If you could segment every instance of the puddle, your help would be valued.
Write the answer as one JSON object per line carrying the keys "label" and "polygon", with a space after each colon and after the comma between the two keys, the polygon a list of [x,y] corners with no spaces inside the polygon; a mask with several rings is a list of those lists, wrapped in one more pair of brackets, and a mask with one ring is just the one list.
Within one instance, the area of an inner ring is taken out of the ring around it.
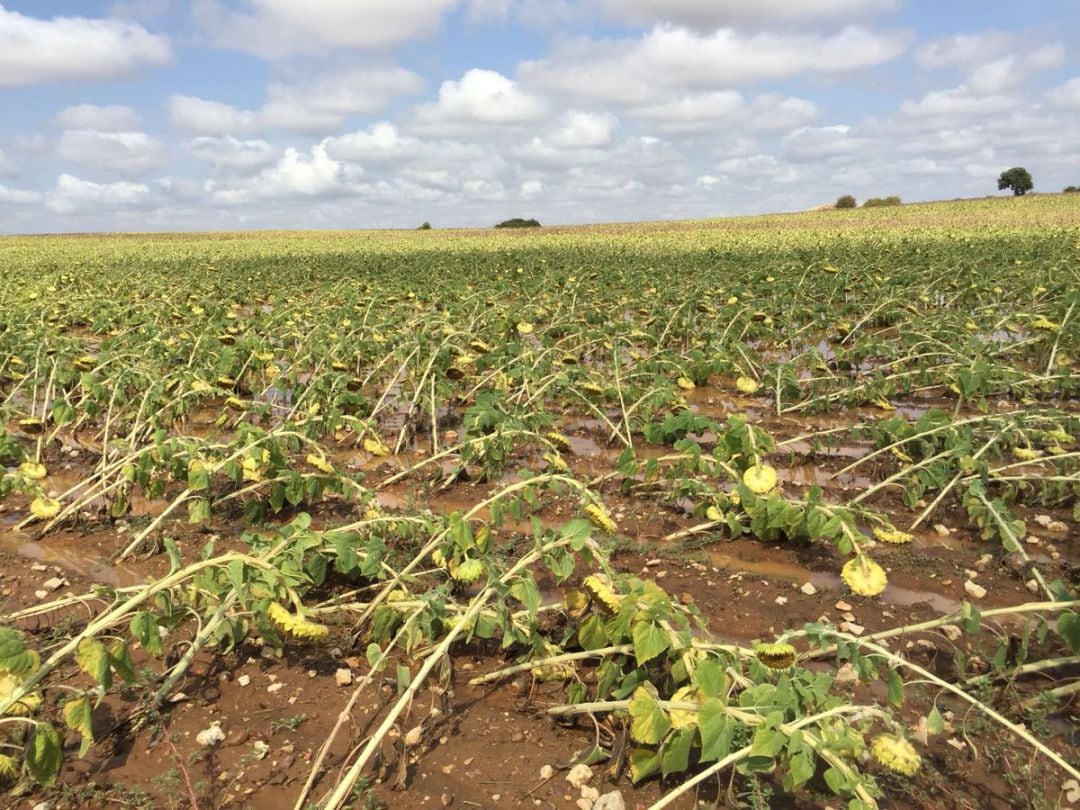
{"label": "puddle", "polygon": [[117,587],[123,587],[143,584],[149,576],[145,573],[125,564],[114,565],[103,559],[87,553],[80,549],[64,548],[57,542],[59,538],[53,537],[34,542],[27,534],[15,531],[0,532],[0,550],[40,563],[57,566],[66,571],[84,577],[94,583]]}

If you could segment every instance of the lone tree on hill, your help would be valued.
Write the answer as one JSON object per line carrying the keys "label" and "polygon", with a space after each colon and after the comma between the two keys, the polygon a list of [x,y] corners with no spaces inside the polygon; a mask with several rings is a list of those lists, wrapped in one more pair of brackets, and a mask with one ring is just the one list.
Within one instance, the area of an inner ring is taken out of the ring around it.
{"label": "lone tree on hill", "polygon": [[1021,196],[1033,189],[1033,181],[1029,172],[1024,167],[1013,167],[1006,171],[1002,172],[998,179],[998,190],[1011,189],[1016,196]]}

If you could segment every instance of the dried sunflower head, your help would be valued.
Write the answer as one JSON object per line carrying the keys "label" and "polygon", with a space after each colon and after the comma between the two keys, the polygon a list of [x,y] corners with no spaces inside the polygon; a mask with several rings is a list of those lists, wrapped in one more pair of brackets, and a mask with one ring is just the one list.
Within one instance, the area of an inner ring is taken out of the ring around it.
{"label": "dried sunflower head", "polygon": [[899,736],[890,734],[880,734],[871,741],[870,750],[875,760],[887,769],[894,773],[906,776],[914,776],[921,764],[921,757],[910,743],[905,739]]}
{"label": "dried sunflower head", "polygon": [[53,518],[61,511],[61,504],[58,500],[44,496],[38,496],[30,503],[30,512],[36,518],[44,520]]}
{"label": "dried sunflower head", "polygon": [[796,660],[796,650],[792,645],[785,643],[763,643],[755,646],[754,651],[758,660],[767,667],[774,670],[783,670],[792,666]]}
{"label": "dried sunflower head", "polygon": [[47,470],[44,464],[28,461],[20,464],[18,468],[19,475],[27,479],[36,480],[40,480],[46,477]]}
{"label": "dried sunflower head", "polygon": [[893,544],[904,544],[912,541],[914,537],[912,534],[895,529],[886,529],[882,527],[873,527],[873,534],[876,539],[882,542]]}
{"label": "dried sunflower head", "polygon": [[605,533],[611,535],[615,534],[618,528],[616,523],[600,505],[594,503],[590,503],[584,507],[584,512],[590,523]]}
{"label": "dried sunflower head", "polygon": [[326,641],[331,633],[326,625],[319,624],[294,615],[288,609],[277,603],[271,603],[267,610],[267,617],[275,627],[284,633],[298,639],[316,642]]}
{"label": "dried sunflower head", "polygon": [[615,615],[620,609],[623,600],[613,589],[604,575],[595,574],[585,578],[582,583],[582,587],[603,614],[610,616]]}
{"label": "dried sunflower head", "polygon": [[560,451],[567,452],[571,451],[572,447],[568,438],[562,434],[554,431],[552,431],[545,434],[545,438]]}
{"label": "dried sunflower head", "polygon": [[844,565],[841,571],[841,578],[855,594],[866,596],[875,596],[883,592],[887,584],[887,578],[883,569],[874,561],[863,554],[859,554]]}
{"label": "dried sunflower head", "polygon": [[749,468],[743,473],[742,482],[754,493],[758,495],[765,495],[777,486],[778,478],[775,469],[771,466],[759,463]]}

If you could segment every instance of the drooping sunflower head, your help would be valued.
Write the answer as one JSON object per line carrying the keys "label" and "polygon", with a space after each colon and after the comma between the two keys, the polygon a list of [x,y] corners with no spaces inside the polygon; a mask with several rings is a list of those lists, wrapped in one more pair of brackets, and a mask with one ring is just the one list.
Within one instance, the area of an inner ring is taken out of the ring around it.
{"label": "drooping sunflower head", "polygon": [[618,613],[622,603],[622,598],[613,589],[605,576],[598,574],[586,576],[582,583],[582,588],[589,596],[600,611],[609,617]]}
{"label": "drooping sunflower head", "polygon": [[912,534],[895,529],[886,529],[883,527],[873,527],[873,533],[874,537],[881,542],[893,544],[903,544],[911,542],[914,538]]}
{"label": "drooping sunflower head", "polygon": [[293,614],[285,607],[277,603],[271,603],[267,610],[267,616],[271,623],[279,630],[288,635],[301,640],[316,642],[326,641],[330,635],[329,627],[308,620]]}
{"label": "drooping sunflower head", "polygon": [[43,520],[51,519],[60,513],[61,508],[61,504],[59,500],[41,495],[35,498],[30,505],[30,512],[36,518]]}
{"label": "drooping sunflower head", "polygon": [[921,764],[921,758],[913,746],[905,738],[891,734],[880,734],[871,741],[870,750],[873,757],[877,762],[890,771],[897,774],[907,776],[914,776]]}
{"label": "drooping sunflower head", "polygon": [[747,376],[739,376],[736,380],[735,385],[738,392],[745,395],[749,395],[755,393],[760,385],[753,379]]}
{"label": "drooping sunflower head", "polygon": [[584,512],[590,523],[606,534],[612,535],[616,533],[618,526],[602,506],[594,503],[590,503],[584,507]]}
{"label": "drooping sunflower head", "polygon": [[855,594],[866,596],[875,596],[883,592],[887,584],[887,578],[885,572],[874,560],[863,554],[859,554],[844,565],[841,571],[841,578]]}
{"label": "drooping sunflower head", "polygon": [[791,644],[782,643],[763,643],[755,646],[754,651],[758,660],[767,667],[774,670],[783,670],[789,668],[795,663],[797,656],[795,648]]}
{"label": "drooping sunflower head", "polygon": [[47,474],[47,470],[45,465],[35,462],[27,461],[19,464],[18,471],[24,478],[32,480],[40,480],[45,478]]}
{"label": "drooping sunflower head", "polygon": [[775,469],[768,465],[759,463],[747,469],[743,474],[742,479],[744,485],[757,495],[763,495],[768,493],[776,487],[778,482],[778,477]]}

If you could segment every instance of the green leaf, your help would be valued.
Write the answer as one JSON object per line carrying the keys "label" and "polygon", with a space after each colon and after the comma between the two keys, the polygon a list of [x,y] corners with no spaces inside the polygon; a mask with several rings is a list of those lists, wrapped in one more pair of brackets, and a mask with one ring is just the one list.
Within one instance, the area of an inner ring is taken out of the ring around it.
{"label": "green leaf", "polygon": [[640,666],[661,654],[669,648],[671,641],[667,632],[660,626],[648,621],[639,621],[633,625],[632,634],[634,650],[637,663]]}
{"label": "green leaf", "polygon": [[35,726],[33,735],[25,753],[26,767],[32,779],[39,784],[48,786],[54,782],[62,764],[62,740],[58,731],[51,725],[47,723],[40,723]]}
{"label": "green leaf", "polygon": [[632,737],[638,742],[648,745],[657,745],[671,727],[669,718],[661,707],[655,694],[655,687],[640,686],[634,693],[629,703],[628,710],[632,719],[631,730]]}
{"label": "green leaf", "polygon": [[64,721],[67,726],[81,735],[81,743],[79,753],[80,758],[84,758],[93,743],[92,708],[88,695],[84,695],[65,704],[62,712]]}
{"label": "green leaf", "polygon": [[731,749],[735,731],[735,722],[726,714],[725,705],[720,699],[710,698],[703,703],[698,716],[698,725],[701,737],[702,750],[701,757],[702,762],[717,761],[727,756]]}
{"label": "green leaf", "polygon": [[196,498],[188,502],[188,523],[194,525],[206,523],[210,520],[210,503],[208,499],[204,498]]}
{"label": "green leaf", "polygon": [[682,772],[688,769],[690,752],[696,737],[696,729],[691,727],[677,730],[670,736],[662,748],[661,759],[662,776],[666,777],[670,774]]}
{"label": "green leaf", "polygon": [[895,707],[901,706],[904,701],[904,684],[903,680],[899,674],[894,668],[887,671],[888,693],[888,700],[889,704]]}
{"label": "green leaf", "polygon": [[27,648],[18,631],[9,627],[0,627],[0,672],[7,672],[17,676],[24,676],[35,671],[39,665],[39,658],[36,652]]}
{"label": "green leaf", "polygon": [[156,617],[152,613],[145,611],[139,611],[131,618],[130,629],[133,635],[145,651],[154,656],[160,656],[163,652],[163,645]]}
{"label": "green leaf", "polygon": [[130,684],[135,680],[135,674],[134,667],[127,642],[121,639],[116,639],[111,645],[109,649],[109,654],[111,666],[124,682]]}
{"label": "green leaf", "polygon": [[649,777],[660,769],[660,755],[658,751],[647,749],[635,749],[630,756],[630,779],[636,784]]}
{"label": "green leaf", "polygon": [[711,658],[705,658],[696,664],[691,680],[706,697],[719,697],[726,694],[729,684],[729,680],[724,667],[718,660]]}
{"label": "green leaf", "polygon": [[604,648],[609,645],[609,638],[602,619],[599,615],[593,614],[586,618],[578,630],[578,640],[584,650],[592,650]]}
{"label": "green leaf", "polygon": [[1080,652],[1080,614],[1072,612],[1063,612],[1059,617],[1056,624],[1057,632],[1068,645],[1070,649],[1074,654]]}
{"label": "green leaf", "polygon": [[563,525],[560,534],[561,538],[569,541],[569,545],[576,551],[581,551],[592,532],[592,528],[588,521],[581,519],[574,519]]}
{"label": "green leaf", "polygon": [[935,704],[927,716],[926,723],[927,732],[932,735],[941,734],[944,730],[945,726],[944,719]]}
{"label": "green leaf", "polygon": [[194,492],[205,490],[210,487],[210,476],[209,471],[201,461],[195,460],[188,466],[187,483],[187,488]]}
{"label": "green leaf", "polygon": [[824,779],[829,788],[835,794],[843,796],[850,793],[850,788],[849,783],[845,775],[840,771],[835,768],[830,767],[824,773]]}
{"label": "green leaf", "polygon": [[112,682],[111,675],[111,659],[104,643],[96,639],[90,638],[84,638],[77,646],[75,658],[80,668],[106,690],[110,688]]}

